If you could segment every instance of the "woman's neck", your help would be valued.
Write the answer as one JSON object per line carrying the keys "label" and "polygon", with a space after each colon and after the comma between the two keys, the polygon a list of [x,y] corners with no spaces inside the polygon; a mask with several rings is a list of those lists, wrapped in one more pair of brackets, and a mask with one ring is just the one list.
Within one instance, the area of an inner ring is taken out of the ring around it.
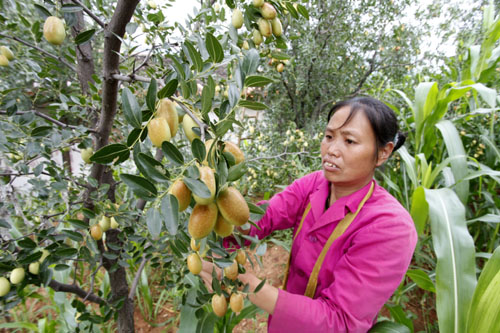
{"label": "woman's neck", "polygon": [[341,198],[349,195],[357,191],[362,188],[368,184],[372,181],[372,178],[371,178],[365,182],[364,183],[353,186],[341,186],[337,185],[336,187],[333,183],[330,183],[330,188],[328,200],[328,206],[332,206],[334,202]]}

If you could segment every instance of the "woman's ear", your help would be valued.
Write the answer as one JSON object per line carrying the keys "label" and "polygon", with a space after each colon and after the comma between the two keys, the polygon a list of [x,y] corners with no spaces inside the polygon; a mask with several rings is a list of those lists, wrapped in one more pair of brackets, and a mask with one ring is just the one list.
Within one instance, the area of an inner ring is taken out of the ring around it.
{"label": "woman's ear", "polygon": [[377,167],[383,164],[390,156],[394,148],[394,143],[392,142],[388,142],[383,148],[379,149],[378,154],[377,161],[376,165]]}

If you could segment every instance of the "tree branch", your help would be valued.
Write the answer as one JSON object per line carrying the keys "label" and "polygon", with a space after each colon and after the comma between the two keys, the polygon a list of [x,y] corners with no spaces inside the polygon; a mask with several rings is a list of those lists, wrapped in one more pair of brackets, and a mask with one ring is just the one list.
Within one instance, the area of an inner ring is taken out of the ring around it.
{"label": "tree branch", "polygon": [[0,37],[2,37],[14,40],[20,43],[37,50],[38,51],[49,57],[59,61],[63,64],[70,68],[71,70],[75,72],[77,71],[75,67],[74,67],[69,63],[61,57],[54,55],[35,45],[25,41],[17,37],[15,37],[7,35],[0,33]]}
{"label": "tree branch", "polygon": [[99,18],[89,9],[81,2],[78,0],[72,0],[73,2],[81,7],[82,7],[83,11],[88,15],[98,24],[103,28],[106,28],[106,24]]}
{"label": "tree branch", "polygon": [[[35,110],[30,110],[28,111],[18,111],[14,114],[18,114],[33,113],[39,117],[40,117],[59,126],[64,128],[77,129],[80,127],[78,126],[70,125],[62,122],[51,117],[39,111]],[[4,115],[8,115],[8,112],[4,110],[0,110],[0,114]],[[96,133],[97,132],[93,129],[87,128],[86,130],[90,132]]]}
{"label": "tree branch", "polygon": [[[133,73],[128,75],[117,74],[113,74],[112,77],[113,79],[125,82],[132,82],[136,81],[143,82],[147,82],[147,83],[151,82],[151,79],[147,77],[141,76]],[[159,85],[163,86],[165,85],[163,79],[158,79],[160,80],[157,80]]]}
{"label": "tree branch", "polygon": [[142,271],[144,268],[147,261],[145,252],[142,256],[142,260],[140,265],[137,271],[132,284],[130,290],[128,297],[131,300],[133,300],[135,294],[136,288],[138,284]]}
{"label": "tree branch", "polygon": [[107,302],[98,296],[92,293],[89,294],[79,287],[79,286],[72,284],[64,284],[54,280],[51,280],[48,285],[49,287],[58,292],[67,292],[72,293],[78,296],[83,299],[85,298],[89,301],[99,304],[104,304]]}

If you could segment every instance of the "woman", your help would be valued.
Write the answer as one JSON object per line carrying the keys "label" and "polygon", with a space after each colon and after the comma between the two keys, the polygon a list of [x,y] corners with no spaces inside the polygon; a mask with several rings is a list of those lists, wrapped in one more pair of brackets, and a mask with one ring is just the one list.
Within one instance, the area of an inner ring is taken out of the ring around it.
{"label": "woman", "polygon": [[[366,332],[374,324],[378,312],[401,282],[409,265],[417,240],[414,225],[408,213],[395,198],[373,180],[375,169],[386,161],[393,151],[403,145],[405,137],[398,133],[397,120],[392,110],[381,102],[369,97],[361,97],[337,103],[328,114],[328,123],[321,145],[322,169],[297,180],[270,200],[266,213],[258,223],[260,230],[252,226],[250,234],[261,239],[275,230],[294,228],[294,237],[285,289],[281,290],[267,284],[257,293],[249,295],[250,301],[270,314],[268,330],[274,332]],[[249,283],[251,291],[261,282],[254,274],[246,273],[239,276],[242,282]],[[211,278],[212,264],[204,263],[204,271],[202,275],[207,283]]]}

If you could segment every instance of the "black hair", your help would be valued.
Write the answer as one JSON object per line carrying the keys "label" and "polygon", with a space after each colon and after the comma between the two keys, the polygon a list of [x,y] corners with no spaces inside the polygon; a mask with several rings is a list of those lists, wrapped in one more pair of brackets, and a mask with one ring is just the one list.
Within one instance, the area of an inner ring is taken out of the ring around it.
{"label": "black hair", "polygon": [[348,123],[357,112],[361,110],[367,117],[375,135],[376,141],[376,154],[378,154],[378,149],[384,147],[387,143],[392,142],[394,143],[393,152],[400,148],[404,143],[406,139],[406,135],[400,132],[398,122],[395,114],[392,109],[382,102],[372,97],[358,97],[338,102],[330,109],[328,116],[328,121],[335,112],[341,108],[346,106],[350,108],[350,112],[346,120],[341,127]]}

